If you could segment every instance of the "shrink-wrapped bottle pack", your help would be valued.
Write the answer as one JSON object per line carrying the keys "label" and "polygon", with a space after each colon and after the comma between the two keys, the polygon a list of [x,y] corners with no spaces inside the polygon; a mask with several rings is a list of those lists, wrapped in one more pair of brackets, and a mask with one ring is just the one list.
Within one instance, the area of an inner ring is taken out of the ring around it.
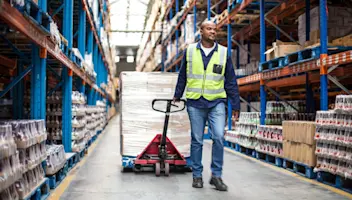
{"label": "shrink-wrapped bottle pack", "polygon": [[[119,103],[120,118],[121,156],[136,156],[142,152],[157,134],[162,134],[164,125],[165,114],[160,112],[154,111],[152,107],[152,101],[155,99],[171,99],[173,98],[178,76],[176,73],[163,73],[153,72],[149,73],[143,72],[122,72],[120,75],[120,105]],[[174,144],[179,151],[187,158],[190,154],[190,123],[186,108],[182,111],[173,113],[170,114],[167,136]],[[166,112],[166,104],[158,103],[155,107]]]}

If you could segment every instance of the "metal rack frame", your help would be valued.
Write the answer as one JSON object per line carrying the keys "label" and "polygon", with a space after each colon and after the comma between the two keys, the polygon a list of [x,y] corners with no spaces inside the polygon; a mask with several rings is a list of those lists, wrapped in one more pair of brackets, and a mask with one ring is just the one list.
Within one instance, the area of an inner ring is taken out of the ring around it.
{"label": "metal rack frame", "polygon": [[[223,1],[219,0],[215,5],[211,5],[211,1],[207,0],[207,7],[208,19],[214,14],[228,15],[220,21],[215,21],[219,30],[227,29],[227,41],[220,43],[227,46],[230,53],[232,48],[244,48],[237,40],[246,40],[249,50],[251,45],[250,38],[258,34],[260,35],[260,63],[266,62],[266,57],[264,53],[266,51],[268,35],[267,28],[275,28],[277,39],[284,36],[292,40],[292,37],[279,27],[280,21],[287,17],[306,12],[306,41],[310,40],[310,8],[313,3],[320,5],[320,52],[319,58],[290,65],[277,69],[262,71],[258,73],[244,77],[238,77],[238,84],[241,93],[251,92],[255,91],[260,93],[260,100],[261,124],[265,123],[266,100],[268,97],[268,91],[278,98],[284,100],[274,88],[279,88],[283,86],[298,85],[305,85],[306,94],[302,97],[306,98],[307,107],[314,107],[314,96],[311,83],[320,83],[320,110],[327,110],[329,95],[337,92],[328,92],[328,80],[336,85],[344,92],[350,94],[350,91],[346,88],[335,78],[328,73],[339,76],[347,73],[351,69],[344,67],[335,68],[339,66],[352,63],[352,52],[351,50],[328,55],[327,28],[327,0],[290,0],[283,2],[271,2],[260,0],[256,2],[251,0],[235,1]],[[188,13],[192,12],[192,8],[187,8],[182,17],[178,19],[177,25],[161,44],[163,49],[162,62],[153,70],[166,72],[171,71],[178,72],[178,66],[182,59],[182,53],[183,49],[179,49],[178,40],[179,29]],[[237,24],[233,24],[238,15],[250,7],[253,12],[253,6],[255,11],[259,11],[259,16],[233,34],[232,29]],[[170,41],[175,33],[177,51],[175,57],[171,59],[171,63],[165,63],[166,58],[165,51],[166,45]],[[170,0],[168,4],[167,11],[161,19],[165,20],[169,14],[169,20],[173,18],[172,11],[174,6],[177,13],[179,9],[178,1]],[[197,12],[196,4],[197,0],[192,1],[193,13]],[[241,97],[241,101],[250,104],[251,99],[249,95],[247,99]],[[194,15],[195,33],[196,34],[196,26],[197,16]],[[212,11],[216,6],[217,12]],[[231,111],[230,103],[227,108]],[[229,130],[231,130],[231,123],[229,123]],[[239,53],[236,60],[239,60]],[[251,59],[249,54],[248,62]],[[312,113],[312,109],[307,108]],[[233,2],[242,2],[237,4]],[[247,110],[250,111],[250,105]],[[238,62],[235,66],[239,66]],[[142,65],[145,63],[138,63]]]}
{"label": "metal rack frame", "polygon": [[[18,32],[23,38],[27,46],[32,46],[29,50],[32,59],[26,58],[28,49],[20,49],[8,39],[4,36],[0,36],[11,48],[14,55],[12,59],[4,57],[6,63],[11,66],[17,69],[17,76],[13,73],[11,82],[7,85],[5,90],[1,94],[1,98],[10,90],[13,95],[15,118],[18,119],[25,118],[23,110],[24,94],[24,77],[31,72],[31,76],[30,85],[31,85],[30,114],[30,119],[46,119],[46,97],[61,87],[63,95],[62,106],[63,104],[63,137],[62,142],[66,152],[71,152],[71,135],[72,127],[71,123],[72,115],[72,103],[71,94],[74,87],[87,95],[88,105],[95,105],[97,100],[106,99],[109,105],[114,104],[114,99],[99,85],[108,82],[109,78],[112,82],[112,76],[110,68],[113,63],[108,62],[110,55],[105,55],[100,38],[100,28],[104,28],[103,20],[110,20],[104,16],[108,9],[108,1],[104,0],[98,0],[100,8],[99,11],[100,27],[98,27],[93,20],[91,9],[86,0],[80,0],[76,2],[70,0],[58,1],[61,5],[50,15],[48,13],[48,0],[39,0],[37,5],[30,0],[25,0],[25,7],[12,6],[9,1],[4,1],[1,6],[0,17],[0,21]],[[52,20],[61,11],[63,12],[62,23],[62,34],[67,47],[58,49],[54,42],[50,39],[50,33],[43,23],[44,19]],[[77,47],[84,58],[86,49],[89,53],[93,52],[93,57],[94,67],[97,74],[96,80],[91,79],[77,63],[72,53],[73,43],[76,36]],[[31,9],[36,9],[38,12],[36,19],[33,19],[25,12],[29,5]],[[59,82],[54,82],[55,87],[47,92],[47,78],[53,79]],[[62,66],[62,72],[61,77],[50,65]],[[78,30],[75,35],[73,32],[74,23],[78,24]],[[74,3],[78,3],[78,11],[74,12]],[[47,68],[53,74],[53,78],[47,73]],[[75,21],[74,14],[78,15],[78,21]],[[78,85],[74,84],[75,78]],[[86,83],[90,86],[86,88]],[[87,22],[90,26],[86,26]]]}

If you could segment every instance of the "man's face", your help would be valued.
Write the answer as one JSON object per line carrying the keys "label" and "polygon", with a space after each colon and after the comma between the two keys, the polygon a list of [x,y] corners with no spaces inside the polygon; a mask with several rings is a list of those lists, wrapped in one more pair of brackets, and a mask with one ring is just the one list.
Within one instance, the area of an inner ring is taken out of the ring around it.
{"label": "man's face", "polygon": [[215,41],[216,37],[216,25],[213,23],[208,23],[204,24],[202,29],[200,31],[202,38],[209,41]]}

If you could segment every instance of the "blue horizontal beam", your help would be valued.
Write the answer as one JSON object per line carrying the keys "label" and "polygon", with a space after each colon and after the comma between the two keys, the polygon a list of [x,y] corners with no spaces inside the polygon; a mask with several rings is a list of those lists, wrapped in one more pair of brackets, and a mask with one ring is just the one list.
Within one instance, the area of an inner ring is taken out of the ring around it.
{"label": "blue horizontal beam", "polygon": [[9,91],[19,82],[32,70],[32,66],[30,66],[26,68],[21,74],[14,78],[12,82],[0,93],[0,98],[1,98]]}

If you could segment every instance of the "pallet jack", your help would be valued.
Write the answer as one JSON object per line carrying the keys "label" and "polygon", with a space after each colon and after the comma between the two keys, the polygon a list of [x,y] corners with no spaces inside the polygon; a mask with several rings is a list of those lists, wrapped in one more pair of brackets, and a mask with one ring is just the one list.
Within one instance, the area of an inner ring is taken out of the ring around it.
{"label": "pallet jack", "polygon": [[[155,173],[156,176],[160,176],[162,170],[165,176],[169,176],[171,166],[175,167],[179,169],[186,168],[187,162],[183,155],[180,153],[172,142],[167,136],[169,117],[171,113],[179,112],[185,110],[185,100],[180,100],[183,104],[182,108],[171,112],[171,106],[178,108],[180,107],[172,103],[174,101],[171,99],[153,99],[152,106],[153,110],[160,112],[165,113],[165,118],[163,130],[163,134],[157,134],[147,146],[137,157],[134,162],[134,171],[138,172],[144,167],[154,167]],[[159,110],[154,107],[156,102],[166,102],[166,111]]]}

